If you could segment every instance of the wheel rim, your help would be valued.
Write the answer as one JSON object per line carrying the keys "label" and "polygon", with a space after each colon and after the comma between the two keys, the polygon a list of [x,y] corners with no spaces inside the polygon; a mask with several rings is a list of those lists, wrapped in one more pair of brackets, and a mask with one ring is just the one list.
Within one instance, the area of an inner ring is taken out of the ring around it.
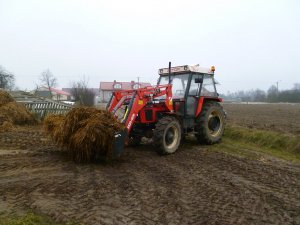
{"label": "wheel rim", "polygon": [[222,127],[222,118],[219,112],[217,111],[212,111],[209,116],[208,119],[208,126],[209,132],[212,136],[217,137],[221,133]]}
{"label": "wheel rim", "polygon": [[178,128],[177,130],[176,126],[173,125],[171,126],[166,130],[165,135],[165,144],[168,149],[170,149],[174,147],[176,145],[179,135]]}

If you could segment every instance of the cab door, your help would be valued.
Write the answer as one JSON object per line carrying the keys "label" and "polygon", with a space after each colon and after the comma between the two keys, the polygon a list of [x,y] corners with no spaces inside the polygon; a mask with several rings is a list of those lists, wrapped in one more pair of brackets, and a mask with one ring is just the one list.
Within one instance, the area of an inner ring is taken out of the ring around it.
{"label": "cab door", "polygon": [[200,94],[201,87],[203,80],[203,75],[199,74],[193,74],[191,77],[190,86],[187,94],[186,109],[186,113],[188,117],[195,117],[196,109],[197,109],[198,101]]}

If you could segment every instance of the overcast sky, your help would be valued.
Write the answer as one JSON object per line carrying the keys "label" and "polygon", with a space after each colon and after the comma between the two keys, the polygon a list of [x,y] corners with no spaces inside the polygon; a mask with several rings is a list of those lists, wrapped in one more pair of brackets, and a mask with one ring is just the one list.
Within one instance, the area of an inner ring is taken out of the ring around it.
{"label": "overcast sky", "polygon": [[300,83],[300,1],[294,0],[189,0],[180,1],[172,0],[129,0],[123,1],[74,0],[0,0],[0,64],[15,75],[17,87],[30,89],[34,87],[41,72],[49,68],[58,79],[59,87],[68,87],[71,81],[78,80],[84,75],[89,78],[90,87],[98,87],[100,82],[116,80],[123,81],[137,80],[139,76],[141,81],[155,83],[158,77],[157,70],[161,67],[167,67],[170,60],[173,65],[198,64],[205,66],[216,65],[216,78],[221,84],[218,88],[220,92],[234,91],[244,89],[259,88],[267,90],[269,86],[279,81],[279,89],[291,88],[295,82]]}

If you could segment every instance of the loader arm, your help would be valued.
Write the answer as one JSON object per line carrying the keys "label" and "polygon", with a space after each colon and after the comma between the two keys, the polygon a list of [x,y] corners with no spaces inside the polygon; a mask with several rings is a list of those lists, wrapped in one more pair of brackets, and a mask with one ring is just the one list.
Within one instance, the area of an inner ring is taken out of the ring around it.
{"label": "loader arm", "polygon": [[114,114],[114,116],[119,108],[125,105],[127,106],[127,108],[123,118],[122,117],[121,121],[126,128],[129,134],[135,121],[141,109],[143,109],[148,102],[155,100],[155,98],[162,96],[166,97],[164,102],[169,111],[173,113],[172,90],[172,84],[166,84],[168,85],[163,85],[151,86],[134,90],[118,91],[114,91],[111,99],[107,106],[107,110]]}

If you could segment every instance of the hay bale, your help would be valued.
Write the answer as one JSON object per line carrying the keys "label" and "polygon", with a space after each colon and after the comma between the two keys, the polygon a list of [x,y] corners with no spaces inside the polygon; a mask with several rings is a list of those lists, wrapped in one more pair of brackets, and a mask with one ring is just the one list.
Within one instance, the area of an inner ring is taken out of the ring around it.
{"label": "hay bale", "polygon": [[84,120],[79,123],[79,128],[70,138],[68,144],[68,150],[74,161],[79,162],[86,162],[104,160],[110,159],[112,156],[112,148],[114,137],[115,132],[122,130],[123,126],[112,116],[112,114],[106,111],[99,111],[92,117]]}
{"label": "hay bale", "polygon": [[65,117],[52,115],[47,117],[44,122],[45,130],[53,139],[57,144],[66,148],[68,153],[75,162],[92,162],[110,159],[112,155],[112,146],[115,132],[125,129],[110,112],[93,108],[83,107],[79,107],[71,110]]}
{"label": "hay bale", "polygon": [[0,91],[0,107],[10,102],[14,102],[14,100],[10,95],[8,92],[1,90]]}
{"label": "hay bale", "polygon": [[66,119],[65,119],[63,127],[64,127],[63,143],[64,145],[68,145],[71,137],[74,133],[75,132],[81,128],[83,126],[79,123],[82,121],[88,119],[92,117],[101,111],[102,110],[97,110],[96,108],[88,107],[76,107],[69,111],[66,115]]}
{"label": "hay bale", "polygon": [[50,114],[49,116],[48,114],[44,120],[44,128],[45,132],[49,134],[51,137],[57,144],[62,145],[62,139],[63,135],[62,133],[63,129],[62,127],[64,123],[65,119],[65,116],[63,115],[58,115]]}

